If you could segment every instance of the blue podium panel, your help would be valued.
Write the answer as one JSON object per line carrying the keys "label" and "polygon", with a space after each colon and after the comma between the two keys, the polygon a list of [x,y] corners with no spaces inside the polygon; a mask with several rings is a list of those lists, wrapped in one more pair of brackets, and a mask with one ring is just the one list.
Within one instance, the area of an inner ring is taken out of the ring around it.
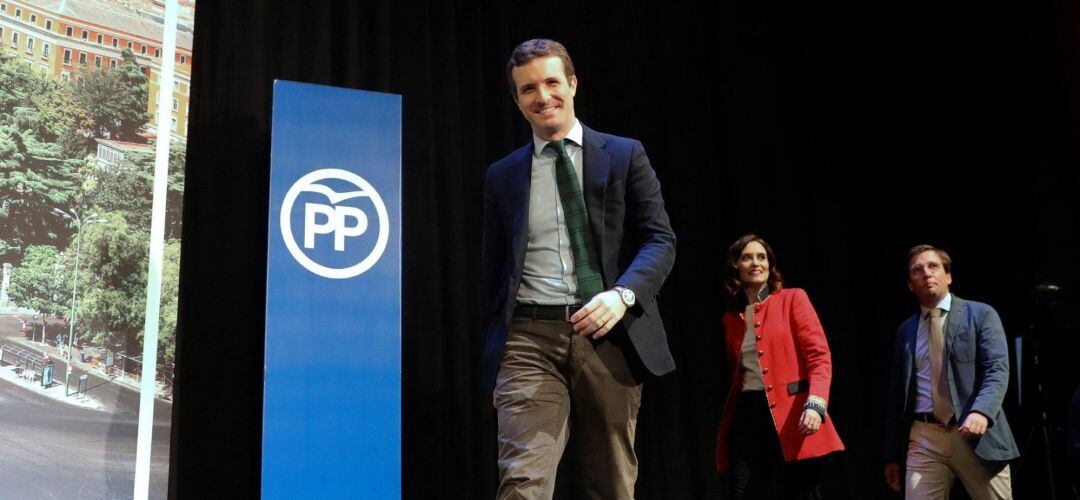
{"label": "blue podium panel", "polygon": [[401,96],[280,81],[274,84],[267,283],[262,488],[262,498],[400,498],[401,489],[401,159]]}

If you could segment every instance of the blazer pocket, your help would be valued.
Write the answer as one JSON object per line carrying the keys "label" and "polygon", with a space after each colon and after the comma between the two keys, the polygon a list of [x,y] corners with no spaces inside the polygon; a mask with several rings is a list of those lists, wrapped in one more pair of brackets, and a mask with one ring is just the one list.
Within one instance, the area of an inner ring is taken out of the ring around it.
{"label": "blazer pocket", "polygon": [[953,343],[951,357],[957,361],[964,362],[970,362],[974,360],[976,355],[974,341],[969,335],[962,335],[957,337]]}
{"label": "blazer pocket", "polygon": [[792,395],[803,392],[808,392],[810,387],[810,382],[806,379],[792,382],[787,385],[787,390],[789,395]]}

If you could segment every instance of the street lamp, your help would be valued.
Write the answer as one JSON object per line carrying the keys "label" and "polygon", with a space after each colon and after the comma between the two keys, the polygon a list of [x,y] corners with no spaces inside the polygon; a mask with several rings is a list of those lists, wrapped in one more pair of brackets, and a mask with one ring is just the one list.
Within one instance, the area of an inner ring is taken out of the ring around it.
{"label": "street lamp", "polygon": [[76,299],[78,278],[79,260],[81,249],[81,231],[84,225],[99,224],[108,224],[107,219],[97,219],[97,213],[92,213],[89,220],[82,220],[74,209],[66,211],[54,207],[53,213],[71,221],[75,226],[77,233],[77,240],[75,266],[73,276],[73,286],[71,312],[69,324],[69,335],[66,355],[67,363],[65,378],[65,395],[67,395],[70,387],[70,377],[72,373],[72,364],[71,357],[74,334],[74,329],[76,317]]}

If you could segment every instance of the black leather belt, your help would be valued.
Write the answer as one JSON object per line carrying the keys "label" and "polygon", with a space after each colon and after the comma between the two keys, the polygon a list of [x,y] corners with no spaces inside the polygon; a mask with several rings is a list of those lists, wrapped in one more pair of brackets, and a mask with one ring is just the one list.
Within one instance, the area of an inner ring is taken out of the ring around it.
{"label": "black leather belt", "polygon": [[914,420],[920,421],[931,424],[948,425],[948,424],[940,422],[932,413],[914,413]]}
{"label": "black leather belt", "polygon": [[569,322],[569,318],[582,306],[578,305],[566,305],[560,306],[550,305],[516,305],[512,316],[520,318],[528,318],[536,320],[544,320],[565,321]]}

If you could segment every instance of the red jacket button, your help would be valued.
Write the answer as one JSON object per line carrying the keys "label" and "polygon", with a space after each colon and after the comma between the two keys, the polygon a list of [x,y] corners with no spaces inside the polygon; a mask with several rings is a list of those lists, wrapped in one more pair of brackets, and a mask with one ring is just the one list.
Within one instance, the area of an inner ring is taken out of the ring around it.
{"label": "red jacket button", "polygon": [[759,327],[761,326],[761,322],[755,322],[754,325],[755,327]]}
{"label": "red jacket button", "polygon": [[763,375],[768,373],[768,368],[762,368],[762,373]]}
{"label": "red jacket button", "polygon": [[775,408],[776,404],[775,402],[770,402],[769,404],[769,408],[771,409]]}
{"label": "red jacket button", "polygon": [[759,350],[758,352],[759,356],[763,356],[764,355],[764,351],[763,350]]}
{"label": "red jacket button", "polygon": [[766,388],[767,391],[771,391],[773,390],[773,386],[772,385],[768,385]]}
{"label": "red jacket button", "polygon": [[762,338],[762,336],[760,335],[756,335],[755,338],[756,341],[760,341]]}

